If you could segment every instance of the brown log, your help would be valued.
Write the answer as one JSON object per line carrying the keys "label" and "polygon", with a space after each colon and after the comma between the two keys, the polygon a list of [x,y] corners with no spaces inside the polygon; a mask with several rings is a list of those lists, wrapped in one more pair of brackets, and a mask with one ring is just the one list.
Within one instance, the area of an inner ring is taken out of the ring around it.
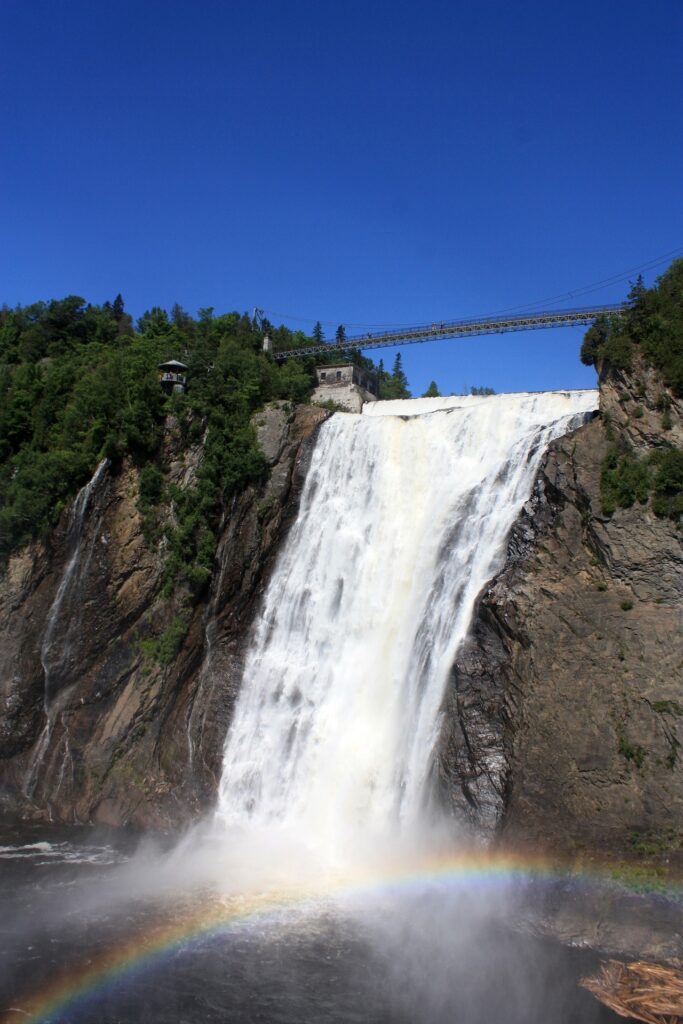
{"label": "brown log", "polygon": [[641,962],[625,963],[613,959],[602,963],[597,974],[580,979],[579,984],[590,992],[600,1001],[620,1016],[641,1021],[645,1024],[677,1024],[683,1020],[683,970],[654,963]]}

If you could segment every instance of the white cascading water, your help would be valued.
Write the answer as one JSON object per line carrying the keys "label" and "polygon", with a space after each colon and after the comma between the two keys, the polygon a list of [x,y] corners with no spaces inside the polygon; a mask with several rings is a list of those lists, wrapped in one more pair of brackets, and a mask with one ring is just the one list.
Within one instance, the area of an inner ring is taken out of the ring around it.
{"label": "white cascading water", "polygon": [[[97,527],[91,530],[92,540],[84,555],[83,548],[84,529],[92,498],[110,462],[105,458],[100,462],[91,478],[79,491],[70,509],[66,539],[70,554],[54,599],[49,610],[42,639],[40,655],[44,679],[43,704],[45,722],[30,759],[24,780],[23,790],[26,795],[32,796],[36,786],[38,775],[50,743],[55,716],[53,684],[55,672],[64,666],[69,656],[69,650],[79,626],[79,616],[72,616],[64,623],[62,609],[67,598],[71,602],[86,576],[97,535]],[[65,739],[66,749],[68,754],[68,734]],[[62,783],[60,774],[57,788]],[[74,681],[77,676],[74,670]]]}
{"label": "white cascading water", "polygon": [[270,582],[252,640],[233,722],[227,736],[216,823],[227,826],[290,829],[316,848],[333,850],[360,834],[371,835],[398,824],[416,825],[424,808],[431,761],[440,728],[440,708],[454,656],[467,631],[478,594],[502,564],[508,532],[530,494],[539,462],[549,441],[579,426],[597,406],[597,391],[375,403],[364,407],[364,415],[336,414],[320,428],[297,515]]}
{"label": "white cascading water", "polygon": [[62,624],[62,608],[67,598],[73,598],[73,594],[80,586],[87,573],[97,533],[96,529],[91,531],[93,540],[84,555],[82,548],[84,528],[92,497],[109,463],[106,458],[100,462],[91,478],[79,491],[70,510],[67,538],[71,553],[55,597],[49,610],[41,647],[41,662],[44,674],[44,704],[46,712],[53,698],[51,683],[55,666],[63,661],[72,637],[79,624],[72,616],[66,624]]}

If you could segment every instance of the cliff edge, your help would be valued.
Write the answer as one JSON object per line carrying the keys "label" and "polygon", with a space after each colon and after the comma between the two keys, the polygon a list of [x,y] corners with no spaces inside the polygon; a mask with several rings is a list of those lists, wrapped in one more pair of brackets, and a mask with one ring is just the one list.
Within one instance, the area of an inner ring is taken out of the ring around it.
{"label": "cliff edge", "polygon": [[674,519],[655,514],[650,498],[604,512],[605,473],[616,438],[636,459],[647,460],[662,448],[682,447],[681,404],[653,370],[637,357],[628,371],[602,367],[600,387],[601,417],[549,446],[531,496],[511,534],[504,566],[482,595],[468,641],[457,658],[446,702],[438,771],[444,801],[480,829],[552,851],[630,856],[641,853],[666,863],[683,862],[683,696],[681,689],[683,662],[683,554],[680,529]]}

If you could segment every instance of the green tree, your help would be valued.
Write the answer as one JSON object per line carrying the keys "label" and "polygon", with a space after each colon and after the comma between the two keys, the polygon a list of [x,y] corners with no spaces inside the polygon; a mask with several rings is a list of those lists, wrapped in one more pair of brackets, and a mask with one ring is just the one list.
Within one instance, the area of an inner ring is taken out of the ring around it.
{"label": "green tree", "polygon": [[581,360],[588,365],[594,365],[602,378],[612,370],[632,372],[638,361],[635,356],[660,372],[664,382],[678,398],[683,396],[683,259],[677,259],[656,282],[654,288],[646,288],[640,276],[631,287],[626,308],[621,315],[596,321],[586,334],[581,351]]}
{"label": "green tree", "polygon": [[159,307],[152,307],[152,309],[145,312],[138,320],[138,331],[142,334],[153,336],[166,336],[170,328],[170,323],[167,312]]}
{"label": "green tree", "polygon": [[598,354],[604,346],[608,338],[610,329],[609,320],[606,316],[599,316],[587,331],[583,340],[580,352],[580,356],[581,362],[585,365],[595,365]]}
{"label": "green tree", "polygon": [[346,331],[344,325],[340,324],[336,329],[335,338],[336,343],[342,345],[346,340]]}
{"label": "green tree", "polygon": [[396,389],[402,392],[401,397],[410,398],[410,393],[407,378],[402,367],[402,356],[400,350],[396,355],[392,372],[392,377],[395,383]]}
{"label": "green tree", "polygon": [[427,389],[423,394],[422,397],[428,398],[432,398],[441,397],[441,394],[435,381],[431,381]]}
{"label": "green tree", "polygon": [[112,314],[115,320],[120,321],[123,316],[125,311],[124,302],[121,293],[118,293],[112,305]]}
{"label": "green tree", "polygon": [[384,379],[380,376],[379,380],[380,398],[386,400],[410,398],[411,394],[408,388],[408,381],[402,367],[402,358],[399,350],[396,354],[391,374],[384,374]]}
{"label": "green tree", "polygon": [[176,303],[172,308],[171,313],[171,320],[174,326],[180,329],[186,335],[190,337],[194,337],[196,330],[196,326],[194,321],[190,315],[184,310],[182,306]]}
{"label": "green tree", "polygon": [[[218,524],[228,502],[246,486],[261,479],[266,467],[250,422],[253,412],[272,398],[304,403],[312,392],[312,361],[289,360],[282,366],[262,355],[261,338],[248,317],[233,311],[217,317],[209,308],[194,319],[177,305],[170,315],[158,306],[141,317],[137,333],[120,297],[96,307],[78,296],[0,311],[0,557],[4,557],[24,542],[49,530],[104,456],[112,459],[114,471],[125,457],[141,469],[140,498],[148,538],[157,542],[164,534],[167,554],[166,579],[169,588],[184,580],[194,595],[200,592],[210,574]],[[167,414],[172,413],[183,443],[203,444],[203,460],[194,485],[181,492],[172,486],[161,443]],[[173,356],[188,363],[188,394],[167,396],[158,384],[158,363]],[[282,348],[293,348],[305,339],[281,327],[276,329]]]}
{"label": "green tree", "polygon": [[316,320],[313,331],[313,339],[316,344],[322,344],[324,341],[324,334],[321,322]]}

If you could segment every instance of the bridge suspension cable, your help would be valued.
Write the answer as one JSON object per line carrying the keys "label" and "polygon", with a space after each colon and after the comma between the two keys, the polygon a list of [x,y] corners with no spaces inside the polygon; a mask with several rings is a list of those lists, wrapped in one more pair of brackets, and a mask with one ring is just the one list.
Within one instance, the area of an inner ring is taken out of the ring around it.
{"label": "bridge suspension cable", "polygon": [[272,353],[275,359],[279,360],[310,355],[341,353],[345,351],[398,346],[424,342],[566,326],[589,326],[600,316],[620,316],[627,307],[623,305],[610,305],[576,308],[533,314],[524,314],[502,317],[498,316],[448,321],[347,337],[341,342],[327,342],[299,347]]}

